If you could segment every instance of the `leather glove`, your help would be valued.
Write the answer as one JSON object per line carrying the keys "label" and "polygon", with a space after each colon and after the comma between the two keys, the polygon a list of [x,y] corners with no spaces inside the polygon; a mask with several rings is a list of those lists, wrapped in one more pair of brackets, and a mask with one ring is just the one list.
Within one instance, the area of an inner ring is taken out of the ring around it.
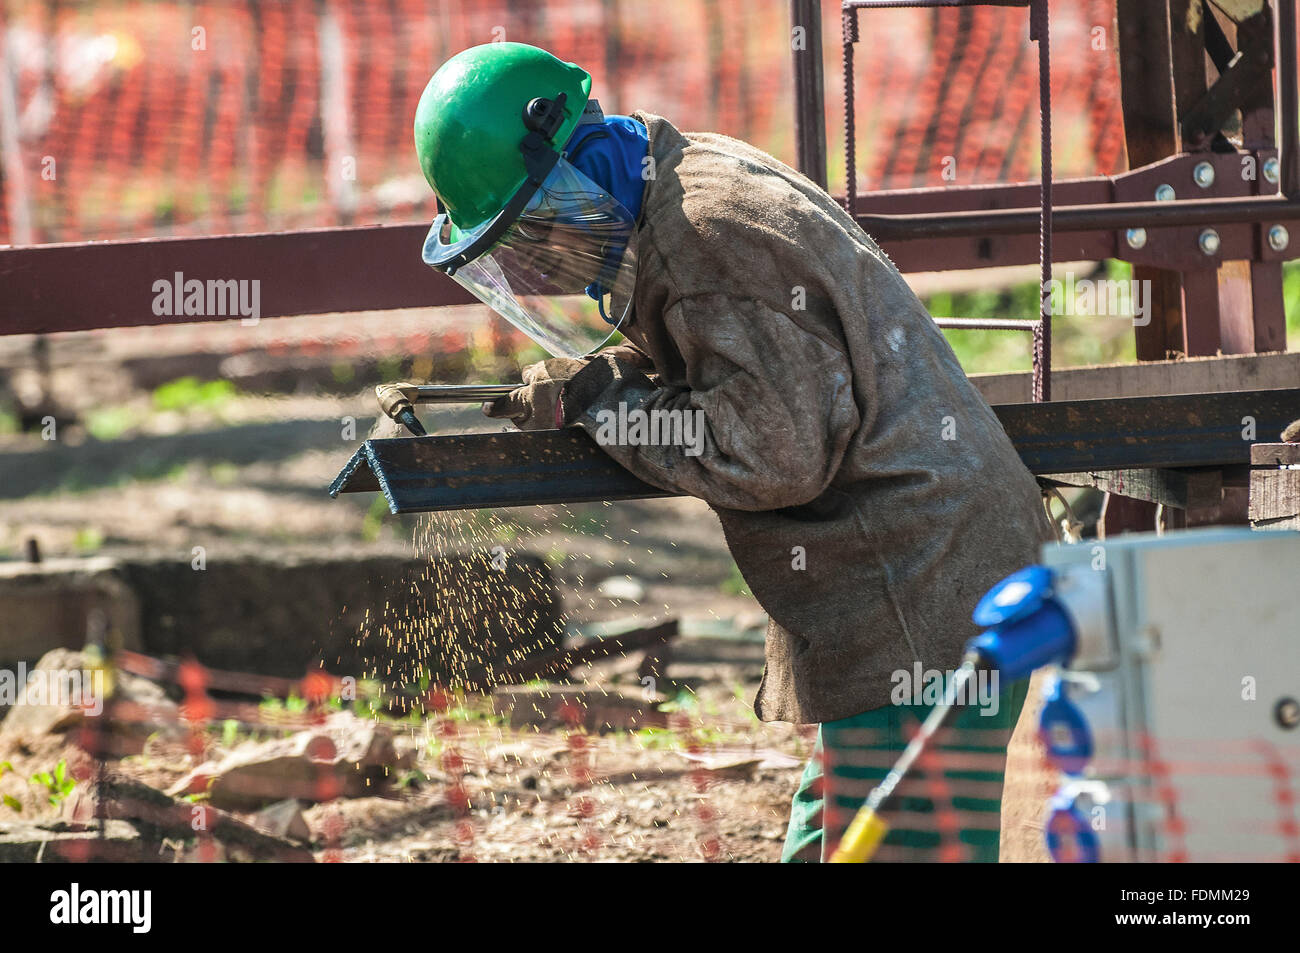
{"label": "leather glove", "polygon": [[483,411],[488,417],[509,419],[521,430],[559,429],[562,425],[560,399],[563,386],[586,366],[587,361],[564,358],[556,358],[528,366],[522,372],[523,385],[505,396],[483,404]]}
{"label": "leather glove", "polygon": [[593,358],[613,357],[633,367],[645,370],[653,369],[653,363],[647,355],[633,345],[624,343],[603,349],[594,354]]}

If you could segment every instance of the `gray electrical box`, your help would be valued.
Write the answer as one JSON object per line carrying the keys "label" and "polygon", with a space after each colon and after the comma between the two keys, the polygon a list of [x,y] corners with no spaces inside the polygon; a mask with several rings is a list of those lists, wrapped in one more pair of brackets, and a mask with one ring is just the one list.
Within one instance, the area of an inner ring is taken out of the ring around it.
{"label": "gray electrical box", "polygon": [[[1108,862],[1278,860],[1300,858],[1297,805],[1300,800],[1300,532],[1205,529],[1163,535],[1144,534],[1044,548],[1043,561],[1065,581],[1089,574],[1097,628],[1107,630],[1087,655],[1057,672],[1058,702],[1043,731],[1068,752],[1081,726],[1088,743],[1085,758],[1052,758],[1065,767],[1048,825],[1054,857]],[[1061,841],[1072,821],[1078,826],[1071,844]]]}

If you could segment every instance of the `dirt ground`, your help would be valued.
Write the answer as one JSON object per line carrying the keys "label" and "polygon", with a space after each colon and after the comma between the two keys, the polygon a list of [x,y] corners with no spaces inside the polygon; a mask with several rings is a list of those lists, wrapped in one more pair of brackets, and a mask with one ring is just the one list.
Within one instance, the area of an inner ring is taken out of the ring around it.
{"label": "dirt ground", "polygon": [[[296,550],[407,553],[431,529],[473,545],[495,540],[545,556],[563,591],[567,622],[574,627],[601,620],[681,621],[682,653],[658,688],[674,710],[668,728],[590,735],[577,767],[568,731],[510,727],[491,717],[452,718],[472,809],[463,818],[448,804],[443,721],[393,723],[417,757],[416,766],[380,797],[340,800],[306,810],[321,858],[355,861],[456,860],[774,860],[779,857],[791,793],[811,746],[809,731],[757,723],[750,708],[762,664],[762,613],[735,571],[715,516],[698,500],[674,499],[520,509],[429,517],[392,517],[376,496],[328,497],[324,489],[363,438],[397,432],[389,421],[376,422],[370,379],[347,386],[306,386],[299,392],[233,390],[209,399],[196,390],[189,403],[159,399],[169,379],[192,373],[201,380],[213,354],[241,353],[300,363],[346,339],[355,366],[382,365],[428,323],[424,315],[398,315],[387,324],[390,340],[359,339],[354,316],[269,321],[248,330],[229,325],[60,336],[44,344],[44,380],[32,358],[38,347],[33,339],[4,338],[0,374],[14,423],[0,437],[0,558],[21,558],[33,540],[43,556],[167,554],[188,560],[193,546],[204,546],[209,556]],[[161,789],[184,775],[196,762],[181,739],[160,731],[141,754],[118,763],[122,771]],[[9,752],[15,770],[0,787],[24,793],[15,778],[51,768],[60,758],[78,764],[77,750],[53,738],[33,750]],[[476,407],[422,412],[430,433],[495,429]],[[635,657],[578,673],[581,684],[639,690]],[[20,409],[25,416],[45,409],[58,420],[56,439],[43,439],[39,428],[16,433]],[[488,356],[477,380],[509,379],[510,368]],[[28,791],[26,817],[56,812]]]}
{"label": "dirt ground", "polygon": [[[350,862],[701,861],[770,862],[780,859],[791,795],[812,743],[810,730],[754,722],[745,702],[721,686],[734,677],[737,688],[752,664],[714,663],[715,679],[699,680],[689,709],[673,713],[666,727],[603,734],[508,725],[472,702],[439,718],[383,720],[414,759],[372,797],[346,797],[303,807],[317,860]],[[62,808],[24,780],[63,761],[81,784],[89,781],[98,766],[79,748],[76,730],[18,745],[0,743],[0,759],[11,767],[0,779],[0,792],[21,801],[21,811],[0,806],[0,820],[34,820],[58,816]],[[163,791],[205,760],[226,751],[218,724],[206,732],[204,750],[197,756],[181,727],[158,725],[139,754],[109,761],[110,769]],[[581,673],[578,684],[616,686],[618,674],[591,670]],[[244,727],[233,743],[277,735],[273,729]],[[462,786],[469,803],[462,809],[455,785]],[[256,824],[252,810],[235,814]]]}

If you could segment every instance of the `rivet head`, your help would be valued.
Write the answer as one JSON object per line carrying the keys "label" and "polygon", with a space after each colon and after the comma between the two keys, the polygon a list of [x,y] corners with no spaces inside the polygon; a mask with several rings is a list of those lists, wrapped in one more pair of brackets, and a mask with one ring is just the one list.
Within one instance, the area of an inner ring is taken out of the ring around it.
{"label": "rivet head", "polygon": [[1175,199],[1176,195],[1174,188],[1168,184],[1162,184],[1155,189],[1155,199],[1158,201],[1171,201]]}
{"label": "rivet head", "polygon": [[1278,224],[1271,227],[1268,231],[1267,236],[1269,245],[1272,250],[1278,252],[1284,251],[1289,246],[1289,232],[1285,226]]}
{"label": "rivet head", "polygon": [[1212,228],[1206,228],[1200,234],[1198,240],[1198,244],[1202,252],[1207,255],[1216,255],[1220,247],[1220,237],[1216,230]]}
{"label": "rivet head", "polygon": [[1275,718],[1279,725],[1285,729],[1293,729],[1300,725],[1300,704],[1294,698],[1284,697],[1277,702],[1274,711]]}
{"label": "rivet head", "polygon": [[1263,165],[1263,175],[1266,181],[1275,184],[1279,181],[1280,173],[1280,163],[1278,157],[1271,157],[1266,159]]}
{"label": "rivet head", "polygon": [[1215,181],[1215,171],[1213,165],[1206,161],[1198,163],[1194,168],[1193,173],[1193,178],[1197,185],[1203,188],[1209,188]]}
{"label": "rivet head", "polygon": [[1145,228],[1140,227],[1128,229],[1125,236],[1128,247],[1135,249],[1141,249],[1146,245],[1147,239],[1147,234]]}

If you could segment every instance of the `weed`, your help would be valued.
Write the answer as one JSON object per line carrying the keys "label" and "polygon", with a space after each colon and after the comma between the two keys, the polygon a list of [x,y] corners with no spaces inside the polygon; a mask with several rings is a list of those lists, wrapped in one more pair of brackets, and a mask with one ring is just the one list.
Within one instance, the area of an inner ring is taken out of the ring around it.
{"label": "weed", "polygon": [[182,411],[198,408],[216,409],[234,397],[236,390],[234,383],[227,380],[219,380],[203,382],[192,376],[186,376],[161,385],[154,390],[152,397],[154,408],[161,410]]}
{"label": "weed", "polygon": [[[4,794],[0,799],[4,805],[15,811],[20,813],[22,810],[22,804],[15,798],[8,794]],[[0,763],[0,778],[7,772],[13,772],[13,767],[10,761],[4,761]]]}
{"label": "weed", "polygon": [[29,779],[29,783],[35,784],[44,788],[50,805],[58,805],[72,792],[77,782],[68,775],[66,760],[60,760],[52,772],[38,772]]}
{"label": "weed", "polygon": [[77,531],[74,537],[74,547],[81,553],[93,553],[102,547],[104,540],[103,534],[97,527],[83,527]]}

